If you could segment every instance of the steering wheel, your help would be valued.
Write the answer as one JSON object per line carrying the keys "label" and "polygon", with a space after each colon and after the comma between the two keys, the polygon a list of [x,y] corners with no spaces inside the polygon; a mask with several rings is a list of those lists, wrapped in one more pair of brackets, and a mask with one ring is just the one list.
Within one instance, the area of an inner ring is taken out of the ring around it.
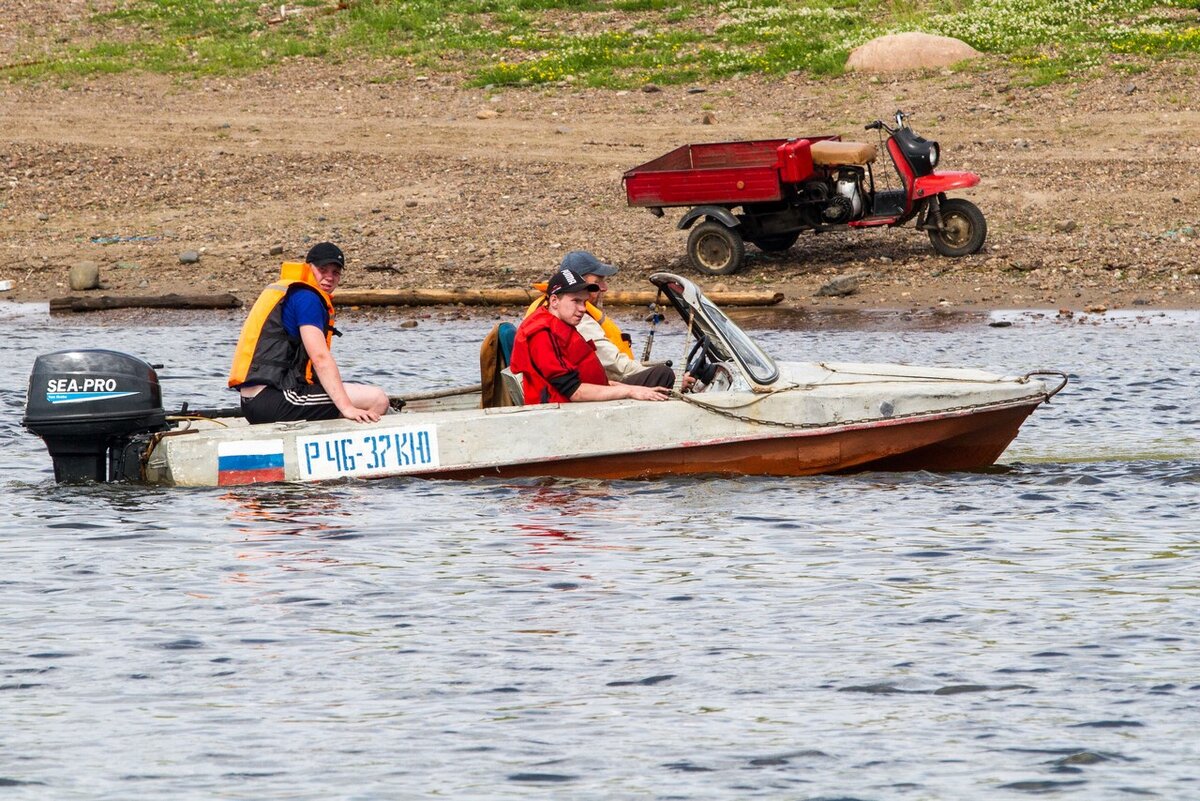
{"label": "steering wheel", "polygon": [[724,391],[732,388],[733,378],[732,374],[724,364],[720,363],[713,363],[713,379],[705,385],[701,391]]}
{"label": "steering wheel", "polygon": [[695,378],[697,382],[703,385],[709,385],[717,373],[718,365],[710,361],[708,354],[708,343],[707,336],[700,335],[687,357],[686,372]]}

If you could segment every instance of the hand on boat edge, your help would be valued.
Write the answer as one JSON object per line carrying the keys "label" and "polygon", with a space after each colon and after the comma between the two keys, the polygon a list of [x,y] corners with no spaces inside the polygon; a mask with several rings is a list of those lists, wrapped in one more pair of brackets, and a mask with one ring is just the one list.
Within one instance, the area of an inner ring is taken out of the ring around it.
{"label": "hand on boat edge", "polygon": [[380,418],[380,415],[371,410],[353,407],[344,410],[340,410],[343,418],[361,423],[378,422]]}

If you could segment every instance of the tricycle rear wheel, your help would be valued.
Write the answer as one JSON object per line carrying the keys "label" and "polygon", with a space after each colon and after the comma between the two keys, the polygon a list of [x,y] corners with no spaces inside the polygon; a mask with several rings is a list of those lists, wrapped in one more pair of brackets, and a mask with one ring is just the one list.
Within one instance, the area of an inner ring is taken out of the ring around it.
{"label": "tricycle rear wheel", "polygon": [[957,198],[940,201],[940,213],[944,230],[929,229],[928,233],[931,243],[936,251],[944,256],[957,257],[972,254],[980,250],[986,237],[987,229],[985,218],[977,206],[969,201]]}
{"label": "tricycle rear wheel", "polygon": [[763,236],[751,241],[760,249],[765,252],[782,252],[787,250],[793,246],[799,237],[799,232],[767,236]]}
{"label": "tricycle rear wheel", "polygon": [[688,254],[691,264],[698,272],[711,276],[732,274],[741,268],[744,260],[745,245],[740,233],[718,222],[709,220],[694,227],[688,237]]}

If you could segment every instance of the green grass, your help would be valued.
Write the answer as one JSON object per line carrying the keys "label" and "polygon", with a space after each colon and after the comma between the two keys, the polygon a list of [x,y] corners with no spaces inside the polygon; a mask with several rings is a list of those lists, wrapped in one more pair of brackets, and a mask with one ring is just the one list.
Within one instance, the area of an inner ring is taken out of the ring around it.
{"label": "green grass", "polygon": [[184,75],[245,73],[296,59],[378,61],[381,81],[400,68],[460,74],[473,85],[533,85],[569,82],[598,87],[631,87],[650,82],[666,84],[711,80],[741,74],[782,75],[796,70],[814,76],[839,74],[851,48],[885,33],[917,30],[956,37],[1017,68],[1035,85],[1109,66],[1115,55],[1125,71],[1154,59],[1200,53],[1200,28],[1193,13],[1200,0],[346,0],[292,0],[284,20],[272,20],[280,6],[258,0],[121,0],[114,10],[94,16],[78,29],[25,31],[26,49],[0,68],[9,79],[73,78],[132,70]]}

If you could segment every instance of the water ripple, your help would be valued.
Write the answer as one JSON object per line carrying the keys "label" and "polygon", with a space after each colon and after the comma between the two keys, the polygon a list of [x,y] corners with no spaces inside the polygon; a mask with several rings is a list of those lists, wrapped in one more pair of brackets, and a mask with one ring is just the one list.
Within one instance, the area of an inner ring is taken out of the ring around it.
{"label": "water ripple", "polygon": [[[81,320],[56,322],[23,316],[14,356],[2,366],[0,431],[6,573],[0,581],[0,732],[7,757],[0,784],[13,799],[254,797],[258,799],[457,797],[684,798],[915,799],[1047,795],[1184,797],[1193,779],[1197,647],[1200,449],[1195,427],[1195,321],[1070,326],[1018,316],[1008,328],[763,331],[772,351],[811,358],[958,363],[1011,372],[1048,361],[1072,371],[1072,385],[1030,420],[998,469],[959,474],[868,474],[798,478],[681,478],[659,481],[417,480],[193,490],[55,486],[45,453],[18,425],[32,356],[68,341],[120,347],[135,341],[173,374],[168,399],[227,404],[218,369],[192,370],[195,364],[224,364],[239,322],[111,327]],[[404,329],[383,316],[354,326],[372,348],[346,347],[346,369],[395,385],[472,381],[480,320]],[[682,331],[660,332],[663,353],[681,350]]]}

